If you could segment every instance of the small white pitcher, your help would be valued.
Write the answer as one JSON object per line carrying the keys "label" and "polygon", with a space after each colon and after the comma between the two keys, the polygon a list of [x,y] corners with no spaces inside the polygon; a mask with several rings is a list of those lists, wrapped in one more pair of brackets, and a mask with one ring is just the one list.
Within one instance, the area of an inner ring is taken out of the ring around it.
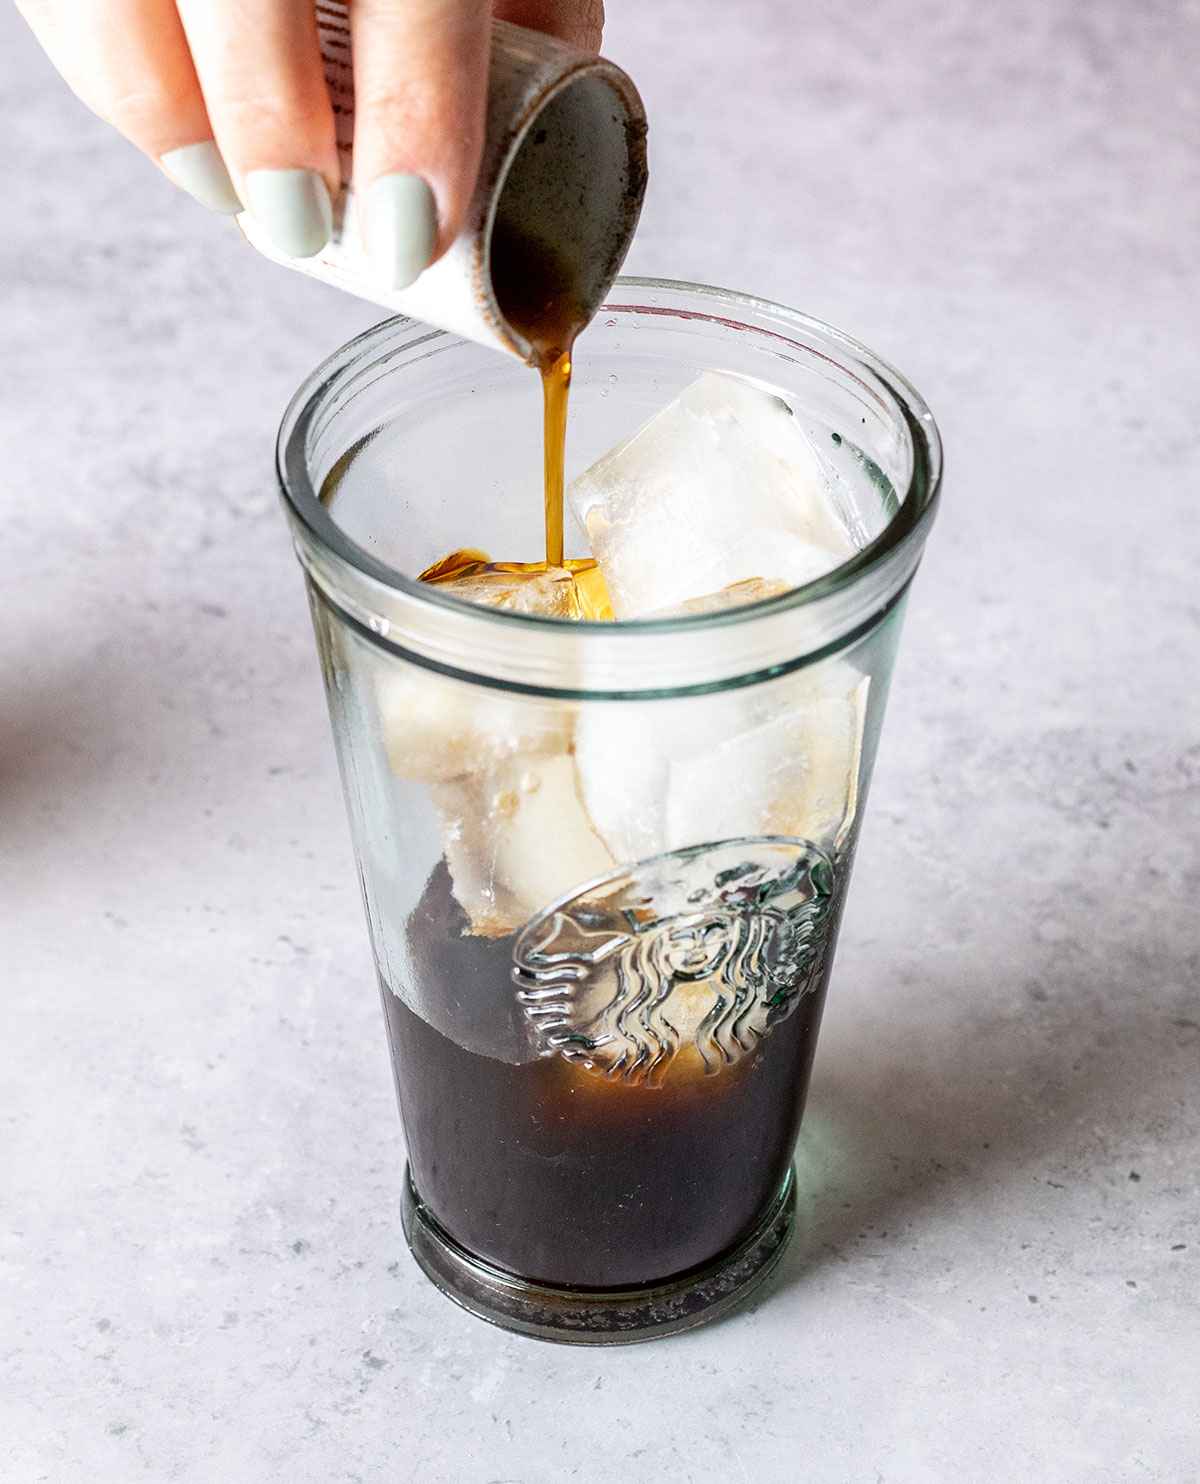
{"label": "small white pitcher", "polygon": [[[379,286],[367,260],[351,190],[344,188],[335,204],[331,242],[312,259],[292,259],[279,254],[247,211],[236,218],[245,236],[264,256],[387,308],[531,362],[535,355],[526,337],[506,319],[496,298],[490,264],[491,233],[497,220],[552,249],[589,318],[602,301],[621,266],[636,226],[646,186],[646,122],[643,104],[631,79],[613,63],[544,35],[498,20],[493,26],[484,145],[478,181],[461,232],[444,255],[407,288],[391,292]],[[351,181],[354,107],[348,5],[341,0],[319,0],[318,25],[327,82],[334,107],[343,181]]]}

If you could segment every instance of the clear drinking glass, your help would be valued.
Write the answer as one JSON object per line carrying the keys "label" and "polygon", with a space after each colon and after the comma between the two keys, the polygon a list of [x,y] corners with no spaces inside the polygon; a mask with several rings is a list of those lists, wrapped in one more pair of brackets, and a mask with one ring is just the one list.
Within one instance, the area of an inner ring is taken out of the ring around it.
{"label": "clear drinking glass", "polygon": [[[409,1159],[402,1194],[404,1232],[421,1268],[450,1296],[481,1317],[544,1338],[599,1344],[649,1338],[714,1318],[764,1278],[781,1254],[794,1216],[791,1162],[907,593],[932,520],[941,470],[938,434],[923,401],[899,375],[850,338],[788,309],[712,288],[627,278],[578,344],[568,437],[568,476],[626,436],[705,370],[752,380],[781,398],[811,438],[859,550],[837,570],[788,593],[734,609],[611,626],[470,606],[415,576],[454,547],[482,547],[494,559],[533,560],[541,549],[541,395],[533,373],[510,359],[407,320],[389,320],[339,350],[299,390],[281,426],[278,468],[298,554],[305,570],[379,979]],[[567,524],[567,554],[587,555],[583,533]]]}

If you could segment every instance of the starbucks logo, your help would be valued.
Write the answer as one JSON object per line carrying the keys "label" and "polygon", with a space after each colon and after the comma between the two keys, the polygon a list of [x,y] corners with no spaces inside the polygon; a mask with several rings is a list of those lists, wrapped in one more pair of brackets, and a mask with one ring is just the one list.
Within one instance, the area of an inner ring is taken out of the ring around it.
{"label": "starbucks logo", "polygon": [[513,983],[542,1055],[558,1054],[603,1077],[656,1087],[682,1052],[693,1047],[709,1075],[740,1060],[821,981],[835,896],[835,869],[829,856],[807,840],[759,837],[692,847],[618,870],[543,910],[521,931],[514,948]]}

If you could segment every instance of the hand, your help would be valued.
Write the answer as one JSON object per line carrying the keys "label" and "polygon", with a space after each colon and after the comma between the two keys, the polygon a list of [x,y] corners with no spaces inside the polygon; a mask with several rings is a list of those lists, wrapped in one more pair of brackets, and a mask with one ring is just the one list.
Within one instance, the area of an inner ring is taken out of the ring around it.
{"label": "hand", "polygon": [[[251,211],[283,254],[310,257],[326,245],[331,227],[331,198],[341,186],[333,117],[318,46],[315,0],[17,0],[18,6],[57,68],[83,102],[151,157],[173,181],[215,212]],[[475,183],[481,152],[492,14],[592,49],[599,45],[604,0],[400,0],[351,0],[355,95],[354,186],[366,202],[366,239],[380,272],[398,289],[411,282],[450,245],[458,231]]]}

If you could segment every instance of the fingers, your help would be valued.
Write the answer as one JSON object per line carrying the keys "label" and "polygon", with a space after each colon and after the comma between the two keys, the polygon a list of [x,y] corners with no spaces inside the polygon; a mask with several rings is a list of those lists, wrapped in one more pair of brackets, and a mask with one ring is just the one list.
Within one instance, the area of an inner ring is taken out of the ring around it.
{"label": "fingers", "polygon": [[333,116],[323,73],[313,0],[178,0],[178,10],[199,78],[212,131],[242,199],[281,254],[301,258],[312,256],[327,244],[332,224],[332,199],[340,185]]}
{"label": "fingers", "polygon": [[[26,18],[53,61],[82,100],[159,163],[171,179],[213,210],[235,212],[245,203],[281,254],[304,258],[322,250],[332,228],[331,198],[341,186],[333,119],[318,43],[314,0],[17,0]],[[393,289],[407,286],[448,247],[460,229],[473,191],[482,148],[492,7],[488,0],[354,0],[351,10],[356,98],[355,171],[369,252],[380,277]],[[496,15],[586,47],[598,46],[603,19],[603,0],[497,0]]]}
{"label": "fingers", "polygon": [[495,13],[497,18],[551,35],[586,50],[599,50],[604,22],[604,0],[496,0]]}
{"label": "fingers", "polygon": [[231,214],[242,207],[212,138],[212,130],[188,45],[173,0],[111,0],[59,9],[54,5],[27,0],[22,12],[53,62],[81,101],[159,163],[170,178],[210,209]]}
{"label": "fingers", "polygon": [[[351,7],[355,96],[355,181],[362,205],[365,242],[377,276],[390,289],[404,288],[447,248],[460,230],[475,184],[482,148],[492,7],[486,0],[355,0]],[[603,0],[497,0],[495,15],[592,50],[599,46],[604,17]]]}
{"label": "fingers", "polygon": [[481,155],[490,42],[490,6],[486,0],[355,0],[351,8],[355,96],[355,186],[362,202],[365,244],[378,277],[391,289],[404,288],[455,239],[474,188]]}

